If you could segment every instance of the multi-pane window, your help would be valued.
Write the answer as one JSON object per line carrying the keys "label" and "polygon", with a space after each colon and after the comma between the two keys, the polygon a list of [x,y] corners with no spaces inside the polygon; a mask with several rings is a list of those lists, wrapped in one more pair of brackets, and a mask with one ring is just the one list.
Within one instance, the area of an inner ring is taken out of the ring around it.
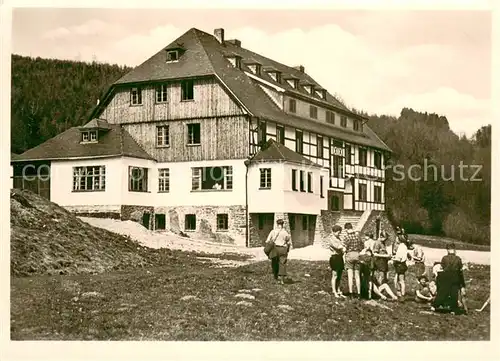
{"label": "multi-pane window", "polygon": [[192,190],[231,190],[233,187],[233,175],[231,166],[225,166],[221,167],[200,167],[192,168]]}
{"label": "multi-pane window", "polygon": [[132,105],[142,105],[142,89],[140,88],[132,88],[131,91],[130,96],[130,100]]}
{"label": "multi-pane window", "polygon": [[318,108],[316,106],[310,105],[310,117],[314,119],[317,119],[318,112]]}
{"label": "multi-pane window", "polygon": [[129,191],[146,192],[148,191],[148,168],[144,168],[129,166]]}
{"label": "multi-pane window", "polygon": [[196,229],[196,215],[194,214],[186,214],[185,217],[185,230],[188,231],[195,231]]}
{"label": "multi-pane window", "polygon": [[193,100],[194,98],[194,81],[192,80],[185,80],[181,82],[181,100],[184,101]]}
{"label": "multi-pane window", "polygon": [[343,178],[343,159],[342,157],[337,155],[333,155],[332,158],[332,176],[336,178]]}
{"label": "multi-pane window", "polygon": [[330,124],[335,124],[335,113],[334,113],[330,111],[326,111],[326,122]]}
{"label": "multi-pane window", "polygon": [[284,145],[285,143],[285,136],[284,127],[282,126],[276,126],[276,138],[277,142]]}
{"label": "multi-pane window", "polygon": [[219,231],[223,231],[228,230],[228,214],[217,214],[217,230]]}
{"label": "multi-pane window", "polygon": [[351,146],[347,144],[345,144],[345,161],[346,165],[351,165],[352,163],[351,150]]}
{"label": "multi-pane window", "polygon": [[382,187],[380,186],[375,185],[374,188],[374,202],[378,203],[382,203]]}
{"label": "multi-pane window", "polygon": [[188,140],[187,144],[190,145],[199,145],[201,144],[201,140],[200,123],[193,123],[191,124],[187,124]]}
{"label": "multi-pane window", "polygon": [[304,153],[303,152],[303,135],[302,131],[296,130],[296,147],[295,151],[300,154]]}
{"label": "multi-pane window", "polygon": [[321,159],[322,158],[323,158],[324,151],[323,146],[323,137],[322,137],[318,135],[317,138],[317,157]]}
{"label": "multi-pane window", "polygon": [[105,166],[85,166],[81,167],[73,167],[73,191],[101,191],[105,190]]}
{"label": "multi-pane window", "polygon": [[305,192],[305,172],[306,171],[300,170],[300,177],[299,181],[300,185],[300,190],[301,192]]}
{"label": "multi-pane window", "polygon": [[169,127],[170,126],[167,125],[163,126],[158,126],[156,127],[157,133],[156,131],[157,146],[160,147],[164,147],[169,146]]}
{"label": "multi-pane window", "polygon": [[323,198],[324,198],[324,176],[320,176],[320,197]]}
{"label": "multi-pane window", "polygon": [[340,125],[343,127],[347,127],[347,117],[345,116],[341,116],[340,121]]}
{"label": "multi-pane window", "polygon": [[83,132],[82,135],[82,142],[89,142],[90,139],[89,132]]}
{"label": "multi-pane window", "polygon": [[169,168],[163,168],[158,170],[159,174],[158,179],[158,192],[169,192],[170,188],[170,179]]}
{"label": "multi-pane window", "polygon": [[296,113],[296,100],[294,99],[289,99],[289,112],[294,113]]}
{"label": "multi-pane window", "polygon": [[296,169],[292,169],[291,180],[292,189],[293,191],[297,191],[297,171]]}
{"label": "multi-pane window", "polygon": [[367,199],[367,185],[365,184],[360,183],[358,188],[359,190],[359,195],[358,199],[361,201],[366,201]]}
{"label": "multi-pane window", "polygon": [[359,148],[359,165],[362,166],[367,166],[367,150],[363,148]]}
{"label": "multi-pane window", "polygon": [[97,142],[97,130],[92,130],[90,131],[86,131],[82,132],[82,142]]}
{"label": "multi-pane window", "polygon": [[308,191],[309,193],[313,193],[313,174],[312,172],[308,172],[307,175],[307,185]]}
{"label": "multi-pane window", "polygon": [[354,119],[353,122],[353,128],[355,131],[359,131],[360,129],[360,121],[356,119]]}
{"label": "multi-pane window", "polygon": [[156,102],[158,103],[162,103],[167,101],[167,85],[163,84],[162,85],[158,85],[156,88]]}
{"label": "multi-pane window", "polygon": [[260,188],[263,189],[270,189],[271,187],[271,168],[261,168],[260,171]]}
{"label": "multi-pane window", "polygon": [[91,142],[93,142],[97,141],[97,131],[93,130],[95,131],[89,131],[90,139]]}
{"label": "multi-pane window", "polygon": [[382,169],[382,154],[379,152],[375,151],[374,154],[374,164],[377,169]]}

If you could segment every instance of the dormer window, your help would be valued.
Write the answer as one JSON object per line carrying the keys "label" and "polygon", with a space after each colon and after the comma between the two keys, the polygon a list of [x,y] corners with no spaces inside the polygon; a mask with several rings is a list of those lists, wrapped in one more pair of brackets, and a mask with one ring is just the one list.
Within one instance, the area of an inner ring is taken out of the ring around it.
{"label": "dormer window", "polygon": [[88,131],[83,131],[82,134],[82,143],[89,143],[93,142],[93,143],[97,142],[97,130],[90,130]]}
{"label": "dormer window", "polygon": [[281,72],[275,71],[270,71],[268,72],[271,78],[278,83],[281,83]]}
{"label": "dormer window", "polygon": [[312,95],[313,93],[313,85],[309,84],[305,84],[307,85],[304,85],[304,89],[310,94]]}
{"label": "dormer window", "polygon": [[321,99],[326,100],[326,89],[316,89],[316,95],[320,97]]}
{"label": "dormer window", "polygon": [[235,54],[230,54],[232,55],[227,55],[226,57],[235,68],[241,69],[241,58],[240,56]]}
{"label": "dormer window", "polygon": [[256,61],[252,59],[250,59],[245,62],[245,63],[250,71],[254,74],[259,75],[261,75],[261,64]]}
{"label": "dormer window", "polygon": [[292,88],[297,89],[299,84],[299,79],[293,78],[289,78],[288,77],[287,82]]}
{"label": "dormer window", "polygon": [[167,62],[177,62],[179,58],[179,55],[178,50],[168,50],[167,53]]}

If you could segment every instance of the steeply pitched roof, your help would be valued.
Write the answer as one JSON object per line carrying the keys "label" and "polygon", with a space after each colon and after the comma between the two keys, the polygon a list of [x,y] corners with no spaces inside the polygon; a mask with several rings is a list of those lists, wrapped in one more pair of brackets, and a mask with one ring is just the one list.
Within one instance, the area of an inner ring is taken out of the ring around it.
{"label": "steeply pitched roof", "polygon": [[[296,68],[287,66],[227,41],[222,44],[212,35],[193,28],[117,81],[114,86],[120,86],[124,84],[178,79],[182,78],[206,76],[216,76],[235,96],[252,115],[302,129],[341,139],[361,145],[370,146],[391,152],[389,147],[382,141],[365,125],[362,132],[350,130],[321,121],[310,119],[306,119],[286,113],[279,108],[262,89],[259,84],[244,72],[251,72],[245,63],[248,61],[262,63],[263,69],[272,68],[281,72],[283,78],[292,77],[299,79],[301,84],[306,83],[320,87],[310,76]],[[286,82],[278,83],[264,70],[260,74],[261,79],[281,87],[293,94],[313,100],[319,104],[334,108],[341,113],[348,114],[359,119],[366,119],[354,113],[347,108],[328,92],[325,100],[309,94],[300,84],[299,89],[295,89]],[[175,45],[181,45],[186,50],[177,62],[167,63],[165,50]],[[228,52],[240,55],[243,59],[241,69],[234,67],[225,56]],[[95,118],[111,98],[114,87],[112,86],[108,92],[106,98],[94,110],[92,114]]]}
{"label": "steeply pitched roof", "polygon": [[109,124],[109,131],[105,132],[99,134],[99,141],[96,143],[81,144],[81,132],[77,127],[73,127],[58,135],[12,159],[13,161],[52,160],[77,159],[79,158],[102,157],[125,156],[146,159],[153,159],[149,154],[142,149],[127,131],[118,125],[113,125]]}
{"label": "steeply pitched roof", "polygon": [[266,162],[288,162],[300,164],[305,166],[322,167],[283,145],[279,143],[272,139],[269,139],[266,143],[261,150],[254,155],[255,156],[250,159],[250,163]]}
{"label": "steeply pitched roof", "polygon": [[110,129],[110,125],[109,124],[106,120],[98,119],[92,119],[92,120],[80,128],[99,129]]}

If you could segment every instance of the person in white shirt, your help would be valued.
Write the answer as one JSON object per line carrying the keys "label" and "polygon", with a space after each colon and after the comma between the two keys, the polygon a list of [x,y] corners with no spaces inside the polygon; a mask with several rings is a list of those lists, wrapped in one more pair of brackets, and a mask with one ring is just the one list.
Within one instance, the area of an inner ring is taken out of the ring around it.
{"label": "person in white shirt", "polygon": [[373,253],[375,242],[374,238],[373,233],[367,233],[365,234],[364,249],[359,253],[361,254],[365,254],[365,253],[368,249],[372,251]]}
{"label": "person in white shirt", "polygon": [[331,284],[332,290],[334,297],[339,298],[339,297],[346,298],[340,290],[340,283],[342,275],[344,268],[344,264],[343,255],[345,251],[345,247],[340,237],[340,234],[342,230],[341,226],[335,225],[332,229],[333,235],[327,239],[327,245],[331,253],[331,256],[329,260],[330,267],[332,272]]}
{"label": "person in white shirt", "polygon": [[268,256],[271,260],[274,278],[283,284],[287,274],[286,265],[287,261],[287,257],[291,243],[291,238],[287,231],[283,227],[284,222],[282,219],[278,219],[276,223],[277,223],[277,227],[270,232],[266,241],[267,244],[273,242],[274,244]]}
{"label": "person in white shirt", "polygon": [[[394,286],[397,292],[397,294],[403,301],[405,296],[405,274],[409,268],[406,263],[409,255],[408,250],[407,241],[401,241],[398,246],[396,253],[393,258],[393,264],[395,271]],[[399,284],[399,290],[397,289]]]}

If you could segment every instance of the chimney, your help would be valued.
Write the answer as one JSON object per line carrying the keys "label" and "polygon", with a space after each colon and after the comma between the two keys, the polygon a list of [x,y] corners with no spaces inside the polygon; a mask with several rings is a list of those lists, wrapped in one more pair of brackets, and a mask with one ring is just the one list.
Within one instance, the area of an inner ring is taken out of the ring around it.
{"label": "chimney", "polygon": [[236,46],[237,47],[241,47],[241,41],[237,39],[233,39],[231,40],[227,40],[226,42],[230,43]]}
{"label": "chimney", "polygon": [[224,42],[224,29],[222,28],[218,28],[214,30],[214,35],[221,44],[225,43]]}
{"label": "chimney", "polygon": [[303,73],[305,72],[305,69],[303,65],[301,65],[293,67]]}

